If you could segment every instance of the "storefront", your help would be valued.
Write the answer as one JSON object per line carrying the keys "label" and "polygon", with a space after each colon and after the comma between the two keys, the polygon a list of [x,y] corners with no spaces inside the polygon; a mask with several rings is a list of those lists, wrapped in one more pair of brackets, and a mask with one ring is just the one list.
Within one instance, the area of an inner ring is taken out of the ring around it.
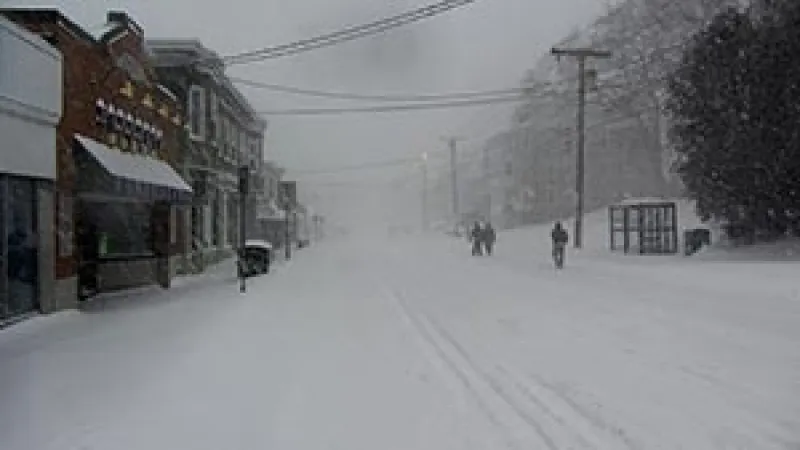
{"label": "storefront", "polygon": [[61,114],[61,54],[44,41],[0,17],[0,137],[0,245],[0,326],[37,311],[50,311],[65,307],[54,302],[53,236],[49,231],[53,224],[53,187],[56,174],[56,127]]}
{"label": "storefront", "polygon": [[79,283],[82,296],[151,284],[168,287],[175,270],[169,262],[177,242],[177,224],[178,208],[191,203],[193,189],[166,163],[149,155],[121,152],[85,136],[75,135],[75,157],[81,176],[77,183],[76,236],[79,249]]}

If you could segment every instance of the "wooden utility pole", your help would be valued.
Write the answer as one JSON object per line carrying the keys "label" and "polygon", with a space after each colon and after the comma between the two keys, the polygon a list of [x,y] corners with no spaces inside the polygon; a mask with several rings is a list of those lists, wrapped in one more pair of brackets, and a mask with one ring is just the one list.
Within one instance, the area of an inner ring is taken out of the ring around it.
{"label": "wooden utility pole", "polygon": [[586,59],[591,58],[611,58],[611,53],[607,51],[584,48],[555,48],[551,48],[551,53],[558,58],[562,56],[572,56],[578,58],[579,72],[578,99],[577,128],[577,150],[576,173],[576,191],[577,197],[574,236],[574,245],[577,249],[582,247],[582,243],[584,204],[585,156],[585,116],[586,94]]}
{"label": "wooden utility pole", "polygon": [[454,137],[449,140],[450,154],[451,176],[452,202],[452,205],[454,217],[459,221],[459,198],[457,176],[457,141]]}
{"label": "wooden utility pole", "polygon": [[462,138],[454,137],[446,138],[450,151],[451,188],[452,192],[452,206],[454,218],[456,222],[460,221],[459,196],[458,188],[457,149],[457,143]]}
{"label": "wooden utility pole", "polygon": [[489,156],[489,148],[484,145],[483,152],[483,175],[484,193],[485,197],[484,201],[485,213],[485,220],[491,222],[492,205],[491,190],[491,180]]}
{"label": "wooden utility pole", "polygon": [[428,210],[428,200],[427,196],[428,186],[428,182],[427,153],[423,153],[422,158],[422,162],[421,166],[422,172],[422,182],[421,203],[422,225],[422,230],[425,231],[427,230],[429,225]]}

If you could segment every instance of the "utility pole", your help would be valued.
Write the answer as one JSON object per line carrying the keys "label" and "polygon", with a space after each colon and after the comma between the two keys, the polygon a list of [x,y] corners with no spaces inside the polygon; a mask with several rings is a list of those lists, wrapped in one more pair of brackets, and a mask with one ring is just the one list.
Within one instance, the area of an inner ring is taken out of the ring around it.
{"label": "utility pole", "polygon": [[582,241],[584,205],[585,153],[585,116],[586,94],[586,59],[591,58],[611,58],[611,53],[607,51],[584,48],[559,48],[553,47],[550,53],[558,58],[562,56],[572,56],[578,58],[579,74],[578,99],[577,128],[577,148],[576,175],[576,192],[577,196],[574,238],[574,245],[577,249],[582,247]]}
{"label": "utility pole", "polygon": [[489,156],[489,148],[486,146],[484,146],[483,151],[483,173],[485,196],[485,218],[487,221],[491,221],[491,217],[492,207],[491,191],[491,187]]}
{"label": "utility pole", "polygon": [[457,142],[461,139],[457,137],[450,137],[446,139],[448,143],[450,151],[451,186],[452,194],[452,205],[454,218],[457,222],[460,220],[459,207],[458,179],[457,168]]}
{"label": "utility pole", "polygon": [[291,214],[290,209],[291,208],[287,207],[284,212],[285,213],[284,222],[285,234],[284,238],[285,242],[284,246],[285,258],[287,261],[291,259],[292,254],[291,249],[291,235],[290,222]]}
{"label": "utility pole", "polygon": [[459,218],[459,197],[458,193],[457,170],[457,142],[455,138],[451,138],[449,141],[450,153],[451,175],[452,203],[454,217],[458,220]]}
{"label": "utility pole", "polygon": [[428,202],[427,195],[428,188],[427,157],[427,153],[423,153],[422,158],[422,162],[421,166],[422,172],[422,185],[421,200],[422,222],[422,228],[423,232],[427,230],[429,225],[428,212]]}
{"label": "utility pole", "polygon": [[296,191],[296,182],[291,181],[282,181],[280,185],[280,198],[285,215],[284,220],[284,226],[285,230],[284,243],[285,258],[287,261],[291,259],[292,232],[291,231],[290,225],[296,226],[296,216],[294,223],[290,223],[291,216],[295,208],[297,196]]}

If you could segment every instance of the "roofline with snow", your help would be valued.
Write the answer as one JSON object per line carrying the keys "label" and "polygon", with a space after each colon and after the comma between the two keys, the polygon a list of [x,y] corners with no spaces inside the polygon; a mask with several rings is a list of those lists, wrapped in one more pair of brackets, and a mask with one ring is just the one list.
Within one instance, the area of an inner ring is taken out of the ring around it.
{"label": "roofline with snow", "polygon": [[253,131],[262,133],[266,130],[268,122],[261,117],[242,93],[235,87],[233,83],[224,72],[224,63],[222,57],[216,52],[208,48],[199,39],[156,38],[158,39],[147,39],[145,45],[153,56],[155,67],[168,65],[159,61],[159,54],[163,55],[169,53],[183,53],[188,61],[184,64],[190,64],[193,58],[207,63],[201,65],[210,69],[215,82],[232,96],[238,104],[251,118],[254,124]]}
{"label": "roofline with snow", "polygon": [[23,20],[26,18],[33,18],[42,23],[63,24],[67,30],[79,37],[93,44],[98,44],[100,41],[83,27],[62,13],[60,10],[48,7],[5,7],[0,9],[0,14],[12,21],[16,19]]}

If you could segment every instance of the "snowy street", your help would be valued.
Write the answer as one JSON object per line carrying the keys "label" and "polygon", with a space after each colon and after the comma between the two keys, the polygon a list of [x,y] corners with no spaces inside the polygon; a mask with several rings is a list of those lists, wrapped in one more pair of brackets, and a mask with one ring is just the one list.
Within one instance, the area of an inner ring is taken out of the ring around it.
{"label": "snowy street", "polygon": [[781,449],[800,448],[800,296],[796,265],[609,256],[570,253],[563,273],[553,270],[545,240],[536,245],[528,234],[500,235],[497,256],[473,259],[464,241],[440,236],[328,241],[297,253],[295,259],[263,277],[249,280],[247,294],[240,295],[230,267],[164,292],[150,291],[124,299],[111,299],[89,311],[40,318],[0,331],[0,446],[3,450],[186,449],[339,449],[343,450],[408,449]]}

